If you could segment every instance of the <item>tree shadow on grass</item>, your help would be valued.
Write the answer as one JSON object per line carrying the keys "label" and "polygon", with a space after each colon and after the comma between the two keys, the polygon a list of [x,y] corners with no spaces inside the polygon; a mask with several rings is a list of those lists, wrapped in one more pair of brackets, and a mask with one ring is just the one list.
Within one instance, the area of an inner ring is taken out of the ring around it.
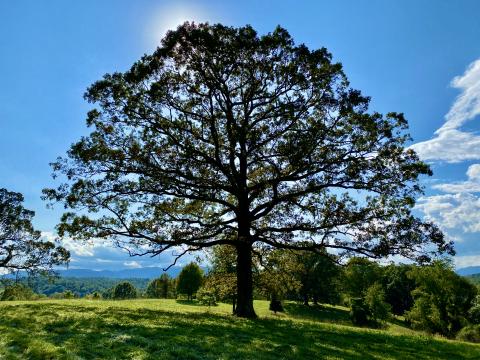
{"label": "tree shadow on grass", "polygon": [[401,327],[410,329],[410,327],[408,323],[405,319],[400,319],[400,318],[396,316],[392,316],[389,320],[389,322],[396,325]]}
{"label": "tree shadow on grass", "polygon": [[318,305],[305,306],[305,305],[298,303],[289,302],[284,304],[285,312],[289,315],[294,318],[303,319],[340,324],[348,325],[352,325],[350,318],[348,309],[342,309],[334,307]]}
{"label": "tree shadow on grass", "polygon": [[354,359],[473,359],[480,354],[480,346],[441,341],[431,338],[396,336],[382,332],[322,324],[270,319],[246,320],[233,317],[202,313],[182,313],[142,309],[114,308],[90,308],[88,312],[78,311],[81,306],[42,303],[22,306],[3,306],[0,315],[0,328],[5,346],[0,347],[0,358],[17,359],[23,358],[54,359],[88,358],[105,359],[123,358],[166,359],[319,359],[327,358]]}
{"label": "tree shadow on grass", "polygon": [[181,305],[194,306],[205,306],[201,304],[196,300],[192,300],[180,299],[176,299],[176,303]]}

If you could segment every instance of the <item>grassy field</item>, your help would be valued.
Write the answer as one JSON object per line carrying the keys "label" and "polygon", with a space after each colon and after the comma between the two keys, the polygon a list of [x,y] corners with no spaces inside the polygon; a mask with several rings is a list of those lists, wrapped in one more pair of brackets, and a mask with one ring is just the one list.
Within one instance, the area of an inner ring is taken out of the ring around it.
{"label": "grassy field", "polygon": [[51,300],[32,302],[0,302],[0,359],[446,359],[480,359],[480,346],[423,335],[402,327],[400,322],[388,325],[386,329],[380,330],[352,327],[348,319],[348,312],[345,308],[327,307],[307,309],[293,303],[286,304],[286,313],[275,315],[268,311],[268,302],[258,300],[254,305],[260,318],[256,320],[239,319],[230,315],[230,305],[224,304],[212,308],[169,300],[95,301],[84,300]]}

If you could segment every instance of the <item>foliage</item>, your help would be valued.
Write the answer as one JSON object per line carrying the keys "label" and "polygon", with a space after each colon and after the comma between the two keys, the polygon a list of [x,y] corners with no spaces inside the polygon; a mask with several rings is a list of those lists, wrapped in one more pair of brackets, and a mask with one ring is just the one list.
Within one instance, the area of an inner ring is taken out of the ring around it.
{"label": "foliage", "polygon": [[113,294],[113,299],[120,300],[129,299],[133,299],[137,297],[137,291],[133,285],[129,282],[122,282],[118,284],[114,287]]}
{"label": "foliage", "polygon": [[232,312],[234,315],[236,308],[237,288],[236,265],[236,255],[235,248],[228,246],[215,246],[210,249],[208,256],[211,265],[205,278],[204,286],[213,290],[217,300],[224,302],[232,303]]}
{"label": "foliage", "polygon": [[455,273],[452,269],[449,263],[442,261],[436,261],[431,266],[413,267],[409,274],[415,281],[417,286],[413,293],[415,301],[411,310],[406,313],[407,319],[411,322],[413,327],[435,333],[439,333],[448,336],[452,336],[465,325],[467,324],[467,315],[469,310],[472,306],[478,290],[469,281]]}
{"label": "foliage", "polygon": [[158,278],[151,281],[148,285],[146,291],[146,296],[152,298],[175,298],[175,281],[168,274],[164,273]]}
{"label": "foliage", "polygon": [[318,252],[298,251],[293,252],[292,256],[297,265],[294,274],[300,284],[299,294],[303,300],[304,304],[308,305],[309,298],[314,304],[323,303],[327,303],[334,304],[339,302],[340,296],[338,286],[339,266],[335,264],[333,255],[328,254],[323,250],[319,250]]}
{"label": "foliage", "polygon": [[280,300],[274,297],[271,298],[269,305],[269,310],[273,311],[276,315],[277,312],[283,312],[284,310],[284,309]]}
{"label": "foliage", "polygon": [[474,274],[466,276],[464,276],[474,284],[478,286],[480,286],[480,273],[476,273],[478,274]]}
{"label": "foliage", "polygon": [[363,298],[351,298],[350,301],[351,305],[350,316],[351,319],[353,324],[361,326],[366,325],[368,322],[369,310],[366,304],[365,303]]}
{"label": "foliage", "polygon": [[66,290],[63,294],[63,298],[68,299],[72,299],[76,297],[76,296],[72,291],[68,290]]}
{"label": "foliage", "polygon": [[35,293],[28,287],[22,284],[18,283],[13,283],[15,284],[10,284],[4,287],[3,293],[0,298],[0,301],[4,301],[25,300],[30,300],[35,297]]}
{"label": "foliage", "polygon": [[[261,319],[254,321],[246,321],[230,316],[230,305],[223,304],[210,308],[188,304],[179,304],[175,300],[161,299],[149,300],[143,299],[126,302],[71,300],[18,303],[0,302],[0,359],[54,359],[58,360],[77,359],[207,359],[246,359],[276,360],[280,359],[335,359],[356,360],[360,359],[445,360],[461,359],[468,360],[478,359],[480,345],[429,337],[406,329],[399,331],[397,326],[384,330],[374,330],[337,325],[338,319],[329,317],[346,312],[344,308],[328,307],[307,307],[285,302],[285,313],[274,316],[268,309],[268,301],[254,301],[255,309]],[[289,313],[290,305],[306,313]]]}
{"label": "foliage", "polygon": [[128,279],[102,278],[60,277],[41,277],[27,278],[23,278],[18,281],[31,288],[36,293],[50,296],[55,293],[62,293],[68,290],[76,294],[81,297],[91,294],[97,291],[101,293],[107,293],[109,289],[113,289],[117,283],[127,281],[133,284],[138,289],[142,290],[147,287],[149,280],[140,278]]}
{"label": "foliage", "polygon": [[342,274],[342,284],[343,290],[349,297],[356,298],[363,298],[368,288],[381,279],[381,267],[376,263],[364,258],[354,257],[349,260]]}
{"label": "foliage", "polygon": [[262,269],[258,273],[256,284],[260,291],[268,298],[275,299],[279,298],[280,299],[285,298],[286,294],[299,291],[300,283],[297,278],[298,266],[291,252],[281,249],[276,249],[274,250],[268,251],[262,263]]}
{"label": "foliage", "polygon": [[416,286],[414,279],[408,276],[408,272],[411,270],[413,265],[407,265],[403,264],[395,265],[391,264],[382,269],[382,276],[381,280],[385,293],[385,301],[391,305],[393,314],[403,315],[405,311],[410,310],[413,305],[413,301],[412,292]]}
{"label": "foliage", "polygon": [[34,212],[23,208],[23,195],[19,193],[10,192],[5,189],[0,188],[0,273],[7,273],[24,271],[30,274],[42,272],[52,272],[52,268],[57,265],[62,265],[68,262],[70,254],[65,248],[58,246],[53,242],[41,239],[41,235],[40,231],[34,229],[31,221],[34,216]]}
{"label": "foliage", "polygon": [[[43,191],[47,199],[63,202],[70,211],[63,216],[58,229],[62,236],[69,234],[75,239],[112,238],[132,253],[156,255],[183,244],[184,250],[179,255],[217,245],[232,245],[237,251],[237,316],[253,317],[252,245],[301,250],[335,249],[339,253],[361,253],[375,258],[398,254],[420,261],[427,261],[436,253],[453,253],[452,244],[446,241],[437,227],[413,217],[411,210],[421,189],[418,183],[419,174],[432,174],[428,166],[420,160],[412,149],[404,149],[408,141],[407,123],[402,114],[368,112],[369,98],[351,88],[340,63],[332,63],[332,55],[324,48],[312,51],[302,44],[296,45],[286,30],[280,27],[261,37],[249,26],[236,28],[217,25],[185,23],[165,36],[160,47],[151,55],[145,55],[124,73],[107,74],[87,90],[86,99],[97,106],[88,113],[87,123],[93,131],[71,146],[67,158],[61,158],[53,164],[54,172],[66,175],[68,183]],[[74,213],[78,209],[85,209],[89,212]]]}
{"label": "foliage", "polygon": [[261,264],[261,270],[259,273],[256,286],[264,293],[266,297],[276,296],[280,298],[286,298],[298,300],[300,297],[306,306],[311,298],[315,305],[320,302],[325,303],[337,303],[339,296],[337,281],[338,283],[339,268],[334,262],[333,256],[328,254],[324,251],[312,252],[308,251],[276,249],[264,252],[264,259]]}
{"label": "foliage", "polygon": [[473,302],[472,307],[469,309],[468,314],[468,320],[473,324],[480,324],[480,294],[478,294]]}
{"label": "foliage", "polygon": [[464,341],[474,342],[476,343],[480,343],[480,324],[477,324],[473,325],[469,325],[461,329],[456,336],[456,339]]}
{"label": "foliage", "polygon": [[101,300],[103,297],[101,293],[97,291],[94,292],[90,294],[88,294],[84,297],[87,299],[94,300]]}
{"label": "foliage", "polygon": [[195,294],[202,284],[203,280],[203,272],[201,268],[196,263],[192,262],[183,267],[177,278],[177,293],[187,295],[189,301],[191,300],[193,295]]}
{"label": "foliage", "polygon": [[236,297],[236,274],[220,273],[208,273],[204,281],[204,286],[208,288],[213,290],[218,300],[230,303],[235,301]]}
{"label": "foliage", "polygon": [[196,296],[196,298],[198,302],[202,305],[209,306],[215,306],[217,305],[216,298],[214,290],[207,287],[202,287],[197,291]]}
{"label": "foliage", "polygon": [[385,300],[385,293],[382,287],[379,283],[375,283],[367,289],[364,298],[364,305],[368,308],[368,312],[370,317],[374,322],[383,321],[389,319],[391,312],[391,307]]}

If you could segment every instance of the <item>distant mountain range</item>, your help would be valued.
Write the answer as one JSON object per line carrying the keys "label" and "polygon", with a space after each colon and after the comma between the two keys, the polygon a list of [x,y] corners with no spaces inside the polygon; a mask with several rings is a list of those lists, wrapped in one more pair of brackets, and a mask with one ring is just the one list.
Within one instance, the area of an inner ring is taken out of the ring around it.
{"label": "distant mountain range", "polygon": [[[164,272],[162,268],[156,267],[146,267],[142,268],[125,269],[113,270],[99,270],[99,271],[87,269],[73,269],[59,270],[58,272],[60,276],[65,277],[90,278],[108,278],[127,279],[131,278],[150,279],[161,276]],[[472,266],[468,267],[462,268],[456,270],[457,274],[464,276],[476,274],[480,274],[480,266]],[[172,277],[176,277],[181,270],[181,267],[171,267],[166,273]],[[203,271],[207,271],[204,267]]]}
{"label": "distant mountain range", "polygon": [[[137,278],[142,279],[152,279],[161,276],[164,272],[162,268],[156,267],[146,267],[142,268],[125,269],[113,270],[103,270],[79,269],[69,269],[56,271],[63,277],[88,278],[104,278],[127,279]],[[480,273],[480,266],[473,266],[462,268],[456,270],[457,274],[462,276],[466,276]],[[177,277],[181,270],[181,267],[171,267],[166,273],[172,277]],[[203,271],[207,271],[204,267]]]}
{"label": "distant mountain range", "polygon": [[[162,268],[158,267],[146,267],[142,268],[125,269],[113,270],[102,270],[80,269],[71,269],[57,270],[58,275],[67,278],[101,278],[124,279],[152,279],[161,276],[164,272]],[[467,276],[476,274],[480,274],[480,266],[473,266],[457,269],[456,273],[462,276]],[[181,270],[181,267],[177,266],[178,267],[172,267],[165,272],[172,277],[177,277]],[[6,275],[6,277],[10,277],[13,275]],[[205,272],[206,268],[202,267]]]}
{"label": "distant mountain range", "polygon": [[464,276],[466,276],[480,273],[480,266],[472,266],[468,267],[462,268],[456,270],[457,274]]}
{"label": "distant mountain range", "polygon": [[[63,277],[88,278],[107,278],[130,279],[135,278],[150,279],[158,277],[165,273],[161,267],[146,267],[144,268],[123,269],[115,270],[97,270],[99,271],[88,269],[75,269],[57,270],[58,274]],[[176,277],[181,270],[181,267],[172,267],[165,272],[172,277]]]}

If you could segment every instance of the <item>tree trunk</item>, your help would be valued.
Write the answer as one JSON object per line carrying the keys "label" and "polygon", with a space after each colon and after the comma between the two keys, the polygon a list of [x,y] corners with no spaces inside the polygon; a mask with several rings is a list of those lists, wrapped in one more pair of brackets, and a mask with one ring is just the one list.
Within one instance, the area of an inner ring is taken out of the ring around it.
{"label": "tree trunk", "polygon": [[251,244],[247,242],[236,245],[237,255],[237,301],[235,313],[238,317],[251,318],[257,318],[253,307],[253,290],[252,267],[252,251]]}
{"label": "tree trunk", "polygon": [[304,293],[303,296],[303,303],[305,306],[309,306],[309,299],[308,294]]}

